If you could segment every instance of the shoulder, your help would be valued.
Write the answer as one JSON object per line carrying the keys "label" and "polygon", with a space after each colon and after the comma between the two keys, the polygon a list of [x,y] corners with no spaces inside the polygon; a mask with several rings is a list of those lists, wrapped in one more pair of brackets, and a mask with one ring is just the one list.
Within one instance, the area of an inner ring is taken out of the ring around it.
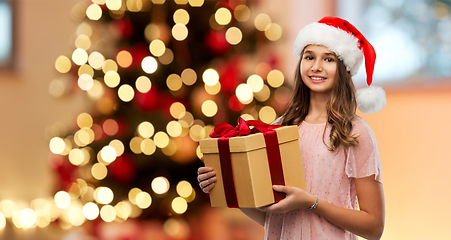
{"label": "shoulder", "polygon": [[374,137],[374,134],[369,124],[362,118],[356,115],[353,120],[352,123],[352,135],[355,136],[359,137],[360,136],[369,136]]}

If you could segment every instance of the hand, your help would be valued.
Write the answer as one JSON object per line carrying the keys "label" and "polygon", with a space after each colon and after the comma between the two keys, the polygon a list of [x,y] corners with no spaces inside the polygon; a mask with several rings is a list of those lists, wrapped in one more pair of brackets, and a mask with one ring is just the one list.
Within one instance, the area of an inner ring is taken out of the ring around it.
{"label": "hand", "polygon": [[278,192],[282,192],[286,194],[286,197],[278,202],[269,206],[258,208],[262,211],[276,213],[285,213],[297,209],[308,208],[312,206],[316,201],[316,197],[299,188],[286,186],[274,185],[273,189]]}
{"label": "hand", "polygon": [[217,182],[216,174],[211,167],[200,167],[198,170],[198,175],[197,179],[199,183],[199,185],[203,192],[208,193],[215,185],[216,180]]}

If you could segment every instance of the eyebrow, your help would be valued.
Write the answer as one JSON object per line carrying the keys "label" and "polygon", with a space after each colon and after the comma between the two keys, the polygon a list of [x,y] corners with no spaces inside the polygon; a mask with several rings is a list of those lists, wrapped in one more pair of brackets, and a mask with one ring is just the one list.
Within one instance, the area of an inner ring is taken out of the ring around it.
{"label": "eyebrow", "polygon": [[[336,56],[336,54],[332,52],[328,52],[324,53],[324,55],[329,56],[337,57]],[[304,51],[304,54],[314,54],[313,51],[307,50],[308,51]]]}

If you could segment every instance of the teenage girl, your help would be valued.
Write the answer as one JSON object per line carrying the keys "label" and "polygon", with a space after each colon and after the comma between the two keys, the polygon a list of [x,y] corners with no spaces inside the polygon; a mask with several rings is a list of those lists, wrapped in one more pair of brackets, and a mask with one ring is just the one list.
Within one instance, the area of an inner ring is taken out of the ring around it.
{"label": "teenage girl", "polygon": [[[273,186],[273,190],[287,194],[284,199],[272,205],[256,209],[242,209],[240,210],[265,228],[265,240],[292,239],[357,239],[357,235],[369,239],[380,239],[384,228],[384,199],[379,152],[374,134],[368,124],[355,114],[357,106],[364,114],[379,111],[385,104],[385,93],[381,88],[373,86],[356,91],[351,77],[357,73],[364,55],[367,74],[367,84],[371,85],[375,59],[376,55],[372,46],[355,27],[343,19],[332,17],[325,17],[319,21],[308,25],[300,31],[294,45],[294,54],[299,60],[295,74],[295,86],[291,100],[286,111],[275,123],[283,125],[298,125],[300,136],[299,140],[307,190],[286,186]],[[200,167],[198,171],[199,184],[204,192],[208,192],[215,186],[216,174],[210,167]]]}

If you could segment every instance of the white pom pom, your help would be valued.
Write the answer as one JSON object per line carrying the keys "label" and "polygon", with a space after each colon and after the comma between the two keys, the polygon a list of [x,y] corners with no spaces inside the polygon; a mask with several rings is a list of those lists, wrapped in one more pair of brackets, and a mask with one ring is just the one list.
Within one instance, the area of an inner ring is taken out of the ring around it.
{"label": "white pom pom", "polygon": [[363,113],[367,114],[371,114],[377,112],[379,112],[386,104],[386,97],[385,92],[381,87],[375,86],[368,86],[370,87],[362,88],[357,90],[356,93],[357,108]]}

